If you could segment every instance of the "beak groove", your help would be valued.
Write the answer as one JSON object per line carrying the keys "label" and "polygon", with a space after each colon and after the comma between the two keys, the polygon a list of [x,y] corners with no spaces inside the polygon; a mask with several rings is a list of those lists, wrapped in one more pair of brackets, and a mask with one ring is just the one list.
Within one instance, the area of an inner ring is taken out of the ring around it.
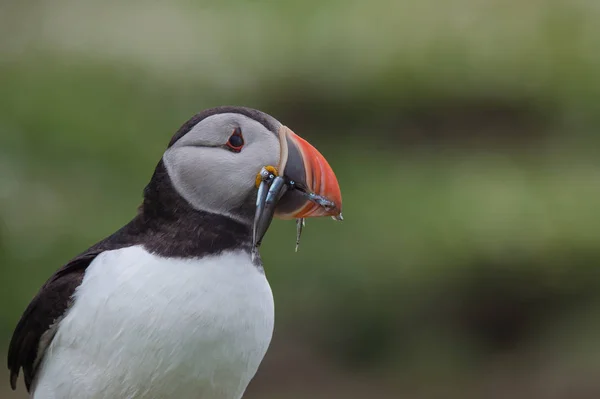
{"label": "beak groove", "polygon": [[309,217],[330,216],[335,220],[342,220],[342,208],[341,193],[337,179],[331,167],[321,153],[306,141],[283,125],[279,131],[281,156],[278,167],[279,174],[272,172],[275,168],[264,166],[257,177],[258,189],[256,207],[253,229],[253,248],[258,248],[274,216],[284,219],[297,219],[297,243],[299,241],[304,219]]}
{"label": "beak groove", "polygon": [[279,205],[277,211],[276,216],[283,219],[303,218],[325,216],[337,216],[341,213],[342,203],[340,187],[334,172],[324,156],[308,142],[297,135],[287,127],[283,126],[280,131],[280,137],[282,136],[281,131],[285,132],[287,158],[285,166],[280,172],[296,184],[292,194],[287,195]]}

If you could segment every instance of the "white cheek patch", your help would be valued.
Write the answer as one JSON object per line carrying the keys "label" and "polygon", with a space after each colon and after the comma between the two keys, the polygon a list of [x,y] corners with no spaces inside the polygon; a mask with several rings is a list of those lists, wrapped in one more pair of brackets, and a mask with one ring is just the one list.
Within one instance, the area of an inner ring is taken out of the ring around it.
{"label": "white cheek patch", "polygon": [[264,165],[276,165],[279,161],[280,146],[277,137],[261,125],[261,131],[250,135],[254,139],[246,144],[240,153],[235,153],[219,147],[185,146],[172,147],[166,151],[163,157],[164,164],[176,190],[194,208],[214,213],[223,214],[234,217],[230,212],[245,202],[256,190],[255,183],[256,175]]}

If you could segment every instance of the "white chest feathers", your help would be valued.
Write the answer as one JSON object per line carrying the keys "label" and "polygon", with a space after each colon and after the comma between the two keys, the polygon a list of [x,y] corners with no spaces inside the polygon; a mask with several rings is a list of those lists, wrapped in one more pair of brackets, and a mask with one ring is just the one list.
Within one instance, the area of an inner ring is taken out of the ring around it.
{"label": "white chest feathers", "polygon": [[126,399],[149,398],[204,399],[239,399],[254,375],[269,345],[273,333],[274,311],[272,292],[263,272],[253,265],[250,256],[241,252],[230,252],[200,259],[173,259],[158,257],[138,246],[102,253],[89,265],[82,283],[76,292],[73,306],[62,321],[42,363],[32,391],[34,399]]}

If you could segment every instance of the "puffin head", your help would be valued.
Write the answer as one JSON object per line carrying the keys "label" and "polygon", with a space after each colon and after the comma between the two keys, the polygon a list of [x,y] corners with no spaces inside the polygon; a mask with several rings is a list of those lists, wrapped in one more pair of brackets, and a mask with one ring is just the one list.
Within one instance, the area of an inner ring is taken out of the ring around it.
{"label": "puffin head", "polygon": [[253,245],[258,246],[274,216],[283,219],[302,219],[312,217],[331,216],[340,221],[342,206],[340,188],[333,170],[323,156],[310,144],[274,118],[260,111],[248,108],[227,106],[209,109],[197,114],[184,124],[173,137],[162,159],[163,164],[175,190],[193,209],[227,216],[239,222],[253,227]]}

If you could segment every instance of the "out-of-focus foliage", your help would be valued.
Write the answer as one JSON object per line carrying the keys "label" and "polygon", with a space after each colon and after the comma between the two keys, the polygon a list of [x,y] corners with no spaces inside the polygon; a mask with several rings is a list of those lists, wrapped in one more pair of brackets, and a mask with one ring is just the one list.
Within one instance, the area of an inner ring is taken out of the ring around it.
{"label": "out-of-focus foliage", "polygon": [[319,147],[337,171],[344,197],[344,222],[309,220],[299,253],[294,253],[294,223],[275,222],[264,243],[263,256],[277,302],[276,339],[247,397],[306,398],[431,398],[580,398],[600,396],[599,368],[600,249],[598,245],[600,185],[600,118],[600,3],[593,1],[490,1],[474,0],[278,2],[88,2],[58,0],[0,4],[0,340],[6,344],[22,310],[51,272],[77,253],[117,229],[134,215],[142,190],[172,133],[196,111],[221,104],[242,104],[267,111]]}

